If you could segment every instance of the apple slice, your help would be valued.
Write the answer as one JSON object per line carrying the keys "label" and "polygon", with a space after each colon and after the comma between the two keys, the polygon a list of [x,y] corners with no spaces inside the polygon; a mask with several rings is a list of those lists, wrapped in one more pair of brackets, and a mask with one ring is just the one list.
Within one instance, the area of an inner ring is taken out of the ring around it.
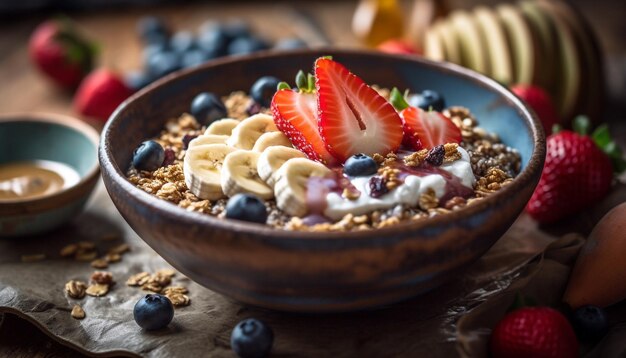
{"label": "apple slice", "polygon": [[581,100],[581,94],[584,84],[583,77],[581,76],[583,69],[581,60],[582,54],[579,50],[579,46],[572,29],[568,25],[566,21],[558,14],[549,1],[537,1],[537,4],[552,21],[557,34],[558,53],[559,63],[558,81],[559,85],[555,93],[555,97],[558,109],[564,124],[570,123],[573,116],[577,114],[576,109],[577,102]]}
{"label": "apple slice", "polygon": [[528,23],[521,13],[515,6],[506,4],[498,6],[496,10],[503,24],[510,43],[514,69],[514,82],[518,84],[534,84],[540,75],[539,66],[541,66],[538,56],[536,42],[534,38],[533,33]]}
{"label": "apple slice", "polygon": [[448,21],[441,20],[436,22],[433,26],[439,33],[440,37],[442,40],[445,51],[446,56],[448,61],[458,64],[462,63],[459,41],[455,31],[451,25]]}
{"label": "apple slice", "polygon": [[486,74],[490,74],[490,68],[489,59],[487,53],[487,45],[483,40],[478,26],[474,19],[468,12],[461,10],[457,10],[450,15],[450,20],[452,25],[455,30],[461,46],[461,56],[463,65],[479,72]]}
{"label": "apple slice", "polygon": [[506,85],[513,84],[513,67],[511,57],[511,52],[504,28],[497,14],[489,8],[484,6],[479,6],[474,9],[474,15],[482,36],[483,42],[487,44],[487,51],[491,68],[489,75],[498,81]]}

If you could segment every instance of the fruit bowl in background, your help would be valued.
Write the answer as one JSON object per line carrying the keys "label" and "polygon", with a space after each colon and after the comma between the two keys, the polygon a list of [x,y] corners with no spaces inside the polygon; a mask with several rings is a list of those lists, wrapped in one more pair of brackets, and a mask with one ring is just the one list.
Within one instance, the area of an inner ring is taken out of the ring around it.
{"label": "fruit bowl in background", "polygon": [[[540,123],[511,92],[495,81],[458,65],[365,51],[324,49],[298,51],[278,54],[266,53],[216,61],[197,68],[175,73],[147,87],[122,104],[112,116],[103,131],[99,153],[104,182],[115,205],[138,235],[166,260],[189,278],[211,289],[248,304],[285,311],[318,312],[357,310],[400,301],[432,289],[462,270],[486,252],[511,225],[524,208],[539,179],[545,155],[545,139]],[[209,91],[224,95],[236,90],[248,90],[255,80],[266,74],[289,80],[300,69],[308,70],[316,57],[331,55],[369,83],[387,87],[411,88],[412,92],[431,89],[443,94],[449,104],[469,107],[485,130],[497,133],[506,144],[517,149],[522,156],[522,171],[510,185],[481,201],[449,214],[377,230],[339,233],[322,233],[283,231],[257,224],[221,219],[188,211],[138,189],[127,180],[124,174],[130,164],[133,151],[142,141],[157,134],[167,120],[189,110],[190,101],[200,92]]]}

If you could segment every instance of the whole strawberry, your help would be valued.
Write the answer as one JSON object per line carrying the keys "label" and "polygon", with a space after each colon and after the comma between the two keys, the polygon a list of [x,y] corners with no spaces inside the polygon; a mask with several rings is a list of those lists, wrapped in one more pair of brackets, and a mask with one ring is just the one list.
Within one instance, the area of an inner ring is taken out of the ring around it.
{"label": "whole strawberry", "polygon": [[[536,220],[541,223],[553,222],[582,210],[604,197],[610,189],[613,176],[613,172],[611,160],[598,146],[591,137],[584,134],[589,124],[575,125],[581,133],[565,130],[553,134],[547,138],[547,150],[544,168],[539,182],[526,208],[527,212]],[[577,119],[587,123],[585,119]]]}
{"label": "whole strawberry", "polygon": [[39,25],[31,36],[29,44],[29,51],[32,62],[57,85],[69,89],[75,88],[92,69],[95,57],[95,46],[77,33],[71,23],[67,20],[50,20]]}
{"label": "whole strawberry", "polygon": [[539,87],[530,85],[515,85],[510,89],[519,97],[529,106],[530,106],[537,115],[542,123],[545,131],[549,132],[555,124],[559,124],[560,120],[557,111],[549,94]]}
{"label": "whole strawberry", "polygon": [[538,358],[566,358],[578,356],[578,344],[575,333],[566,318],[556,310],[546,307],[524,307],[510,312],[497,324],[492,333],[490,343],[491,353],[494,358],[525,358],[529,357]]}
{"label": "whole strawberry", "polygon": [[74,103],[77,112],[83,115],[93,117],[105,121],[120,104],[134,92],[127,87],[122,78],[116,73],[107,69],[98,69],[89,74],[83,81],[75,94]]}

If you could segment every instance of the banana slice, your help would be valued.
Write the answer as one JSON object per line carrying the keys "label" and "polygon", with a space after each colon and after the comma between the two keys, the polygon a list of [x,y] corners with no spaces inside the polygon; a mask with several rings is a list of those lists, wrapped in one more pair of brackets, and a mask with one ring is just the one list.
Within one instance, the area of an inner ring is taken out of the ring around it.
{"label": "banana slice", "polygon": [[260,136],[265,133],[268,132],[278,131],[272,117],[266,114],[257,114],[241,121],[233,130],[231,136],[227,142],[228,145],[238,148],[248,150],[253,149],[255,143]]}
{"label": "banana slice", "polygon": [[308,211],[306,196],[308,181],[309,177],[323,177],[331,174],[333,172],[322,164],[305,158],[293,158],[286,161],[278,171],[278,179],[274,187],[274,193],[276,197],[277,206],[288,214],[301,217],[306,215]]}
{"label": "banana slice", "polygon": [[251,193],[263,199],[270,199],[274,197],[273,191],[259,176],[257,172],[257,165],[260,154],[261,153],[247,150],[235,150],[226,156],[223,165],[220,178],[221,188],[226,195],[230,197],[238,193]]}
{"label": "banana slice", "polygon": [[228,118],[218,120],[214,122],[209,125],[204,134],[206,135],[210,134],[231,136],[233,130],[240,122],[239,120]]}
{"label": "banana slice", "polygon": [[189,142],[188,148],[190,148],[201,145],[214,144],[225,144],[229,137],[228,135],[204,134],[206,135],[201,135],[194,139]]}
{"label": "banana slice", "polygon": [[193,194],[202,199],[216,200],[225,196],[221,184],[221,173],[224,161],[227,155],[235,150],[235,149],[224,144],[206,144],[196,146],[188,149],[184,159],[183,166],[185,181],[186,185]]}
{"label": "banana slice", "polygon": [[275,146],[292,147],[292,144],[288,137],[278,130],[274,132],[267,132],[261,135],[256,141],[252,150],[259,152],[264,152],[268,147]]}
{"label": "banana slice", "polygon": [[278,179],[277,173],[283,164],[288,160],[294,158],[306,158],[306,155],[302,152],[293,148],[285,146],[271,146],[264,150],[260,156],[257,165],[257,170],[260,177],[263,180],[271,187],[273,187]]}

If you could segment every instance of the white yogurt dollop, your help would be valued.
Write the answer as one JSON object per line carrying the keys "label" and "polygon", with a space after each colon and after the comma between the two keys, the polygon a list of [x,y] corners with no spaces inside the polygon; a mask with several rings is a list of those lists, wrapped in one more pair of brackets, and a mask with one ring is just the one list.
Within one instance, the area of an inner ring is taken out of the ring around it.
{"label": "white yogurt dollop", "polygon": [[[390,208],[400,204],[406,204],[410,206],[417,206],[420,196],[430,188],[434,190],[435,194],[438,199],[445,195],[446,182],[445,178],[437,173],[424,176],[408,175],[400,186],[377,198],[370,196],[369,181],[374,176],[350,177],[351,184],[362,194],[357,199],[353,200],[346,199],[336,192],[329,193],[326,198],[327,204],[324,215],[334,220],[338,220],[347,214],[360,215],[377,210]],[[460,159],[451,163],[443,164],[439,168],[459,178],[462,185],[472,189],[476,180],[471,167],[469,155],[463,148],[459,147],[458,151],[462,154]]]}

